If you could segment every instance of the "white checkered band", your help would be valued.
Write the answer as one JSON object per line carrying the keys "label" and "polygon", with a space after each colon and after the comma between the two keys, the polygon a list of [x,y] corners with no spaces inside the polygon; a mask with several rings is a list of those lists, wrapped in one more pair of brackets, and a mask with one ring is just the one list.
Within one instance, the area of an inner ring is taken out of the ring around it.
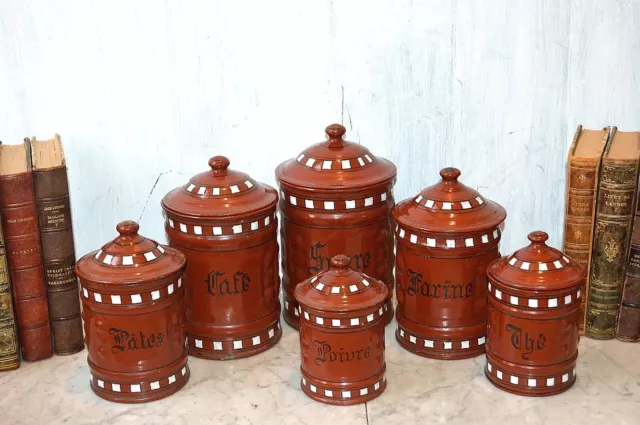
{"label": "white checkered band", "polygon": [[182,287],[182,276],[175,281],[152,291],[148,291],[136,293],[122,293],[116,294],[100,292],[95,291],[86,287],[81,287],[81,292],[83,300],[91,301],[100,304],[129,306],[152,302],[166,298],[179,292]]}
{"label": "white checkered band", "polygon": [[212,236],[235,235],[248,233],[264,229],[270,226],[277,226],[276,214],[275,210],[268,215],[259,217],[254,219],[248,219],[239,223],[235,223],[219,225],[204,225],[201,223],[197,225],[191,224],[180,223],[172,219],[168,219],[166,223],[167,226],[179,232],[189,234],[204,236]]}
{"label": "white checkered band", "polygon": [[219,352],[225,353],[244,350],[271,343],[276,336],[280,334],[281,329],[279,319],[275,324],[263,330],[258,334],[235,339],[215,340],[189,334],[187,337],[187,343],[190,349],[196,349],[199,351],[209,351],[214,353]]}
{"label": "white checkered band", "polygon": [[509,293],[510,289],[504,286],[496,287],[496,282],[492,281],[488,283],[488,291],[494,300],[498,301],[504,304],[531,309],[538,309],[557,308],[569,305],[575,305],[580,303],[582,294],[579,288],[572,288],[569,292],[558,295],[557,294],[552,297],[546,296],[538,296],[535,298]]}
{"label": "white checkered band", "polygon": [[414,199],[414,202],[426,208],[434,210],[467,210],[479,207],[485,203],[485,202],[481,196],[462,201],[444,201],[434,200],[426,198],[421,195],[417,195]]}
{"label": "white checkered band", "polygon": [[355,293],[362,291],[371,285],[371,282],[375,281],[372,277],[367,276],[360,281],[343,286],[335,286],[323,283],[318,280],[319,275],[314,277],[309,280],[309,284],[317,291],[327,294],[332,295],[337,295]]}
{"label": "white checkered band", "polygon": [[500,385],[516,386],[521,388],[545,390],[543,388],[551,388],[553,391],[559,387],[571,386],[576,376],[576,368],[572,367],[560,373],[551,376],[547,375],[543,376],[526,376],[513,374],[499,367],[487,359],[485,372],[493,381],[500,382]]}
{"label": "white checkered band", "polygon": [[326,160],[309,157],[309,156],[303,153],[298,156],[296,160],[300,164],[306,167],[321,171],[334,170],[344,170],[357,168],[366,166],[374,162],[375,158],[370,152],[358,157],[346,159]]}
{"label": "white checkered band", "polygon": [[315,313],[305,310],[303,306],[299,306],[297,312],[300,317],[300,320],[316,325],[321,325],[325,327],[340,328],[353,328],[361,326],[367,326],[372,323],[381,320],[390,307],[386,304],[379,306],[373,311],[366,314],[355,317],[344,318],[342,317],[329,317],[316,315]]}
{"label": "white checkered band", "polygon": [[189,372],[188,366],[186,365],[177,369],[171,374],[152,381],[126,382],[114,382],[107,379],[102,379],[92,373],[90,375],[90,381],[93,385],[98,387],[102,390],[114,393],[149,393],[172,386],[184,384]]}
{"label": "white checkered band", "polygon": [[484,335],[475,338],[464,340],[442,340],[414,335],[408,331],[398,326],[397,331],[397,335],[404,341],[408,343],[413,344],[422,349],[439,350],[468,350],[477,348],[484,345],[486,340]]}
{"label": "white checkered band", "polygon": [[489,232],[471,237],[466,237],[467,235],[461,237],[453,236],[446,238],[436,238],[419,235],[407,229],[401,228],[398,224],[396,231],[396,236],[398,240],[403,240],[413,244],[431,248],[452,249],[471,248],[489,244],[498,244],[501,232],[497,228]]}
{"label": "white checkered band", "polygon": [[508,258],[508,263],[511,267],[522,270],[534,272],[550,272],[562,269],[569,265],[570,261],[565,255],[555,260],[547,262],[530,262],[517,258],[515,255]]}
{"label": "white checkered band", "polygon": [[94,261],[102,265],[111,266],[131,267],[156,260],[165,255],[165,249],[158,243],[156,247],[149,251],[130,255],[126,255],[110,254],[101,250],[97,251],[93,258]]}
{"label": "white checkered band", "polygon": [[306,199],[295,196],[282,191],[281,196],[282,201],[303,209],[324,211],[345,210],[349,210],[362,208],[366,208],[382,204],[389,200],[392,196],[391,192],[384,192],[369,196],[359,198],[355,198],[350,200],[344,199],[318,200]]}
{"label": "white checkered band", "polygon": [[233,185],[214,187],[200,185],[191,181],[183,186],[183,190],[193,195],[204,197],[210,197],[229,196],[248,191],[256,185],[255,181],[251,179],[248,179],[242,182],[239,182]]}
{"label": "white checkered band", "polygon": [[304,390],[319,397],[335,400],[358,399],[356,398],[373,395],[375,396],[385,390],[386,384],[386,378],[384,375],[380,380],[371,385],[362,387],[350,388],[345,390],[345,386],[328,388],[318,383],[318,385],[312,384],[310,380],[303,378],[301,380],[301,385]]}

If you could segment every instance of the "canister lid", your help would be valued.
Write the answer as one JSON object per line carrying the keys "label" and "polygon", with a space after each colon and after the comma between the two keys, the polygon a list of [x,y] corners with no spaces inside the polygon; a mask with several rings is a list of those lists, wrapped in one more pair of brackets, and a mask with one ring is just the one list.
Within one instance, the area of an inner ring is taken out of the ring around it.
{"label": "canister lid", "polygon": [[424,189],[414,197],[398,203],[393,210],[394,217],[401,226],[425,232],[461,233],[489,230],[501,224],[506,219],[506,211],[502,206],[481,196],[477,191],[459,182],[460,170],[451,166],[440,170],[441,181]]}
{"label": "canister lid", "polygon": [[320,311],[337,312],[346,312],[357,311],[380,306],[385,302],[388,292],[385,284],[363,273],[357,272],[349,267],[352,258],[345,255],[336,255],[330,259],[330,268],[298,284],[295,290],[295,297],[300,304]]}
{"label": "canister lid", "polygon": [[138,234],[139,226],[135,221],[122,221],[115,227],[120,235],[103,246],[100,250],[92,252],[84,256],[77,262],[76,271],[81,279],[99,283],[125,284],[153,280],[172,274],[182,269],[185,265],[185,258],[182,253],[172,248],[160,245],[155,241],[144,237]]}
{"label": "canister lid", "polygon": [[281,163],[276,170],[276,177],[279,182],[295,187],[301,188],[323,190],[334,190],[360,188],[364,188],[394,180],[396,176],[396,168],[394,164],[383,158],[375,156],[365,146],[344,140],[345,127],[339,124],[333,124],[324,129],[328,140],[312,145],[306,149],[295,158]]}
{"label": "canister lid", "polygon": [[215,156],[208,161],[211,170],[200,173],[191,178],[186,184],[173,190],[166,194],[162,201],[162,206],[164,210],[180,216],[191,218],[222,218],[257,213],[263,210],[274,206],[277,201],[277,190],[265,184],[257,182],[244,173],[228,168],[230,164],[229,159],[223,156]]}
{"label": "canister lid", "polygon": [[547,245],[548,234],[542,231],[533,231],[528,236],[530,244],[508,256],[495,260],[489,267],[487,271],[489,278],[503,285],[507,288],[530,291],[561,290],[572,288],[578,283],[586,278],[586,271],[585,267],[556,249]]}

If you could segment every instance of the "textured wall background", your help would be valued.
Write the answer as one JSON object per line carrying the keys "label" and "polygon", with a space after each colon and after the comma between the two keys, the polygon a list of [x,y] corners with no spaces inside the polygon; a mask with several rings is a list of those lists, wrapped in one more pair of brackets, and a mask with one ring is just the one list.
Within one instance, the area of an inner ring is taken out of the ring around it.
{"label": "textured wall background", "polygon": [[577,124],[590,128],[617,124],[621,130],[640,130],[640,5],[638,1],[462,1],[196,1],[0,0],[0,138],[5,143],[19,143],[24,136],[51,137],[56,131],[62,135],[68,160],[78,257],[114,237],[116,223],[125,219],[140,220],[143,234],[164,241],[160,202],[164,193],[207,167],[208,158],[219,153],[231,157],[232,167],[248,171],[254,178],[274,185],[274,167],[323,137],[323,127],[332,122],[344,122],[350,139],[367,145],[374,154],[392,159],[398,166],[397,199],[407,198],[438,179],[439,168],[450,165],[461,168],[463,181],[506,207],[508,215],[502,247],[503,253],[526,244],[526,233],[539,228],[550,232],[552,244],[561,245],[564,209],[565,155]]}

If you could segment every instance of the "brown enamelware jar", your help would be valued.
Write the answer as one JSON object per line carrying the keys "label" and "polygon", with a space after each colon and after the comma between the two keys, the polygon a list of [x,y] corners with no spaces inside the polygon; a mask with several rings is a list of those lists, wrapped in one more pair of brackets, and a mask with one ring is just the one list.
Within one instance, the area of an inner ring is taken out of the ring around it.
{"label": "brown enamelware jar", "polygon": [[294,328],[298,328],[297,304],[294,298],[295,285],[320,271],[328,268],[332,256],[343,253],[352,257],[352,267],[384,282],[389,287],[388,306],[384,322],[389,323],[393,315],[392,305],[394,246],[390,212],[394,204],[392,189],[396,179],[396,166],[388,160],[375,156],[362,145],[343,140],[346,128],[336,123],[326,128],[327,141],[313,145],[297,156],[279,165],[276,170],[276,176],[281,190],[280,209],[282,222],[281,231],[284,299],[285,303],[284,318]]}
{"label": "brown enamelware jar", "polygon": [[459,182],[460,171],[455,168],[445,168],[440,171],[442,181],[424,189],[416,196],[399,203],[392,211],[397,224],[396,237],[397,243],[396,256],[397,338],[402,347],[418,355],[439,359],[462,359],[484,354],[486,327],[486,305],[487,291],[486,268],[494,260],[500,257],[498,246],[501,236],[501,225],[506,217],[506,212],[499,204],[485,199],[476,191]]}
{"label": "brown enamelware jar", "polygon": [[579,308],[582,295],[580,289],[586,278],[586,269],[577,262],[563,255],[560,251],[546,245],[547,234],[540,231],[529,233],[530,245],[509,256],[498,259],[489,266],[487,273],[489,280],[489,295],[487,341],[486,347],[487,359],[485,373],[491,382],[499,388],[515,394],[531,396],[546,396],[563,392],[574,384],[576,377],[575,367],[578,354],[579,330]]}
{"label": "brown enamelware jar", "polygon": [[277,191],[268,185],[257,182],[241,172],[229,169],[229,160],[221,155],[209,159],[210,170],[194,176],[188,183],[167,193],[162,202],[165,218],[165,229],[170,246],[180,250],[188,258],[183,282],[185,287],[187,336],[190,355],[207,359],[222,360],[241,358],[257,354],[274,346],[281,337],[280,317],[278,253],[276,208],[278,199]]}
{"label": "brown enamelware jar", "polygon": [[178,251],[138,235],[139,225],[132,221],[124,221],[117,225],[118,237],[101,248],[84,256],[77,262],[75,269],[81,284],[81,295],[90,377],[91,388],[99,396],[110,401],[126,403],[146,402],[163,398],[181,389],[188,382],[187,350],[185,345],[184,292],[181,280],[186,258]]}
{"label": "brown enamelware jar", "polygon": [[297,285],[294,296],[298,303],[301,354],[302,390],[313,399],[327,404],[344,405],[363,403],[379,396],[386,389],[384,321],[387,309],[388,289],[384,283],[350,268],[351,259],[344,255],[336,255],[330,261],[330,269],[319,274]]}

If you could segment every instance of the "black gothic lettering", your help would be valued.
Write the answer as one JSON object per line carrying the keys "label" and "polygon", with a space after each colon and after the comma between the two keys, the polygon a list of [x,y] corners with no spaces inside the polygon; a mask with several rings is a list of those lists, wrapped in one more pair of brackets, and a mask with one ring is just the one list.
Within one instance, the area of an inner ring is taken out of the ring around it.
{"label": "black gothic lettering", "polygon": [[511,345],[516,349],[523,352],[520,356],[525,360],[531,360],[530,356],[538,350],[544,349],[546,345],[546,338],[544,334],[539,334],[537,338],[532,338],[527,331],[525,331],[512,324],[507,324],[506,327],[507,331],[511,332]]}

